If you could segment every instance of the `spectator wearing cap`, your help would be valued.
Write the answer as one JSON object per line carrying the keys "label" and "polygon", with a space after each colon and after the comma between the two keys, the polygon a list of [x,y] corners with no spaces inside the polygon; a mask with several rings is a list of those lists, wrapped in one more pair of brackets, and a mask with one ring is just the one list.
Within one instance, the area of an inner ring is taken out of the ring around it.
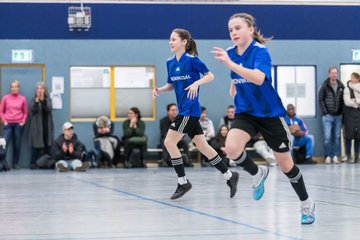
{"label": "spectator wearing cap", "polygon": [[120,149],[122,145],[121,140],[117,136],[113,134],[114,132],[114,125],[107,116],[100,116],[93,125],[94,135],[94,144],[96,160],[99,166],[108,167],[112,167],[112,165],[117,165],[120,161]]}
{"label": "spectator wearing cap", "polygon": [[77,136],[74,132],[74,128],[73,124],[69,122],[65,122],[62,127],[63,132],[55,141],[53,149],[53,156],[56,162],[56,168],[61,172],[65,172],[70,170],[79,171],[85,171],[89,166],[89,161],[84,161],[86,153],[84,145],[79,141]]}
{"label": "spectator wearing cap", "polygon": [[36,84],[35,95],[31,101],[30,122],[30,141],[32,149],[31,162],[30,168],[33,169],[39,168],[36,164],[36,160],[43,155],[47,154],[51,156],[51,150],[52,144],[54,137],[54,128],[52,112],[52,102],[50,97],[46,86],[44,82],[40,82]]}

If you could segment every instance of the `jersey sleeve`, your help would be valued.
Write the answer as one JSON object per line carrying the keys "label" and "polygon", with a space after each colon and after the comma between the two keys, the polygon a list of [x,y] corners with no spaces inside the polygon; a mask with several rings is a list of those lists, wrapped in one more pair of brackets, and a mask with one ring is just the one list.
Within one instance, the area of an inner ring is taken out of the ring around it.
{"label": "jersey sleeve", "polygon": [[271,80],[271,59],[269,54],[266,48],[261,48],[257,54],[255,58],[254,69],[258,69],[259,70],[265,74],[267,80]]}
{"label": "jersey sleeve", "polygon": [[167,83],[173,84],[172,83],[172,82],[170,78],[169,66],[169,62],[166,63],[167,71]]}
{"label": "jersey sleeve", "polygon": [[192,66],[194,70],[204,75],[205,74],[209,72],[209,69],[207,67],[198,57],[193,57],[191,63],[192,61]]}

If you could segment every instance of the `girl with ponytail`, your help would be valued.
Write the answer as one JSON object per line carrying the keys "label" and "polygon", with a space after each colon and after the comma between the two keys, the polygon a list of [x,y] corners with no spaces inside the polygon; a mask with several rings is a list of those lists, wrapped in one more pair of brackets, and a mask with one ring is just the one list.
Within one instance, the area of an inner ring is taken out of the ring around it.
{"label": "girl with ponytail", "polygon": [[178,182],[177,189],[171,197],[172,200],[181,197],[193,187],[186,177],[182,156],[177,146],[178,142],[187,134],[193,141],[196,145],[199,151],[208,158],[211,164],[222,173],[227,182],[227,184],[230,188],[230,197],[235,196],[238,179],[238,173],[230,171],[223,160],[213,148],[207,142],[199,122],[201,111],[199,100],[199,86],[213,80],[214,76],[197,56],[198,54],[195,41],[187,30],[183,29],[174,29],[171,34],[169,43],[171,51],[176,54],[167,61],[167,68],[168,76],[167,83],[163,86],[159,88],[154,88],[153,93],[154,98],[158,97],[160,93],[168,91],[175,90],[179,112],[179,114],[171,125],[164,141],[164,144],[171,157],[172,164],[178,176]]}
{"label": "girl with ponytail", "polygon": [[238,13],[231,16],[228,22],[228,27],[231,39],[235,45],[225,50],[221,48],[214,47],[212,51],[216,59],[231,70],[230,96],[234,96],[235,108],[235,119],[232,123],[231,128],[227,137],[225,146],[227,155],[252,176],[253,182],[253,199],[260,200],[264,193],[264,184],[269,172],[268,166],[259,166],[252,161],[244,150],[246,143],[260,132],[272,150],[280,168],[289,179],[292,186],[301,202],[301,224],[312,224],[315,220],[315,203],[308,195],[300,169],[293,162],[290,152],[290,132],[285,122],[284,118],[286,111],[277,92],[272,88],[271,59],[268,50],[264,45],[269,39],[262,36],[257,29],[254,17],[246,13]]}

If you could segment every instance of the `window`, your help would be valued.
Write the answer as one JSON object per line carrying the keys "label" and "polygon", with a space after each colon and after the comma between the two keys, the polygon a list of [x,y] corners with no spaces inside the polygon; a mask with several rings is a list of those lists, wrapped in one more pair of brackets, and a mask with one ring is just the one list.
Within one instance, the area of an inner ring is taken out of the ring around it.
{"label": "window", "polygon": [[122,120],[127,117],[128,109],[132,107],[139,107],[144,120],[155,119],[155,104],[152,98],[152,90],[155,85],[155,66],[97,66],[89,67],[75,66],[70,68],[70,80],[71,96],[70,100],[71,110],[71,117],[72,121],[94,121],[97,117],[102,115],[109,116],[111,120]]}
{"label": "window", "polygon": [[316,73],[315,66],[276,66],[276,88],[281,99],[285,107],[289,104],[293,104],[295,106],[297,114],[302,116],[311,117],[315,117],[316,113],[316,79],[315,75]]}

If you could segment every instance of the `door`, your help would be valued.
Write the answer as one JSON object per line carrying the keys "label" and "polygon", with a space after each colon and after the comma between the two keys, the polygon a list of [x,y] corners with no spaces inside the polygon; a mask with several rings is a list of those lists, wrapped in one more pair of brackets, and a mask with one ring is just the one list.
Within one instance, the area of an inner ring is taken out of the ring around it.
{"label": "door", "polygon": [[[31,151],[31,147],[29,141],[29,128],[30,102],[35,94],[35,87],[36,83],[45,80],[45,65],[41,64],[0,64],[1,97],[2,97],[10,92],[10,83],[14,80],[18,80],[20,83],[20,93],[25,96],[28,104],[29,111],[27,120],[24,129],[21,142],[20,156],[19,163],[20,167],[25,168],[30,167]],[[7,147],[7,160],[10,166],[12,166],[12,159],[13,153],[12,140]],[[1,136],[3,136],[2,131],[1,132]]]}

